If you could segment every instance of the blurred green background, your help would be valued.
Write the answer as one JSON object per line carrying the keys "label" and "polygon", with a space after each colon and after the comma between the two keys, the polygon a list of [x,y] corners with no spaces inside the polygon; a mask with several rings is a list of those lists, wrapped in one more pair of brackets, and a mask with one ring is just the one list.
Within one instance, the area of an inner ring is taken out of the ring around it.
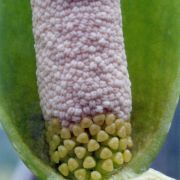
{"label": "blurred green background", "polygon": [[[153,163],[151,167],[169,176],[178,180],[179,179],[180,180],[180,101],[179,101],[171,128],[166,141],[161,151],[156,159]],[[0,180],[35,180],[36,178],[32,176],[31,172],[26,168],[19,158],[17,154],[10,143],[7,136],[6,135],[1,126],[0,127]]]}

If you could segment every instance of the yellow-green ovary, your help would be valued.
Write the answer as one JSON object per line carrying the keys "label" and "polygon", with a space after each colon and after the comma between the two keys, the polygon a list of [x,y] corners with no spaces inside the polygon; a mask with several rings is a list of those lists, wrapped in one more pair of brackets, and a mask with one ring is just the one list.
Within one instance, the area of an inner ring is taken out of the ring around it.
{"label": "yellow-green ovary", "polygon": [[[132,155],[131,150],[133,146],[133,142],[131,136],[131,125],[130,121],[125,121],[117,117],[112,114],[100,114],[102,115],[97,115],[91,118],[90,117],[86,117],[81,120],[80,124],[72,124],[70,129],[63,127],[58,118],[53,118],[49,121],[46,122],[46,139],[48,143],[49,147],[49,152],[50,160],[62,175],[69,178],[82,179],[86,180],[90,179],[95,180],[101,179],[110,173],[112,173],[114,169],[121,168],[132,159]],[[115,130],[113,136],[111,132],[106,132],[106,130],[109,125],[108,120],[115,125]],[[98,127],[96,133],[92,134],[90,129],[93,127]],[[82,130],[78,133],[72,130],[77,128]],[[119,132],[123,128],[123,137]],[[92,122],[87,124],[87,119]],[[113,120],[109,118],[113,116]],[[101,122],[101,126],[99,126],[99,122]]]}
{"label": "yellow-green ovary", "polygon": [[131,136],[131,130],[130,115],[132,107],[131,90],[131,85],[128,73],[122,28],[122,20],[119,0],[31,0],[33,16],[33,30],[35,41],[35,45],[37,64],[37,81],[41,107],[44,118],[46,122],[46,138],[49,145],[49,152],[50,160],[63,177],[79,179],[77,180],[90,179],[94,180],[102,179],[107,173],[111,173],[114,169],[118,168],[130,161],[132,157],[131,150],[133,143]]}

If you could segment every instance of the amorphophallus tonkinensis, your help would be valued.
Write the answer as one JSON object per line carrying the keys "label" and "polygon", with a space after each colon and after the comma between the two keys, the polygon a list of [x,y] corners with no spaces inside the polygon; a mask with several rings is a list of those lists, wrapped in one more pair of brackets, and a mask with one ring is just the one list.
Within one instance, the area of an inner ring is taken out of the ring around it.
{"label": "amorphophallus tonkinensis", "polygon": [[[169,129],[171,120],[179,97],[180,89],[180,60],[179,44],[180,40],[178,25],[179,13],[178,0],[134,1],[121,1],[122,19],[121,19],[120,2],[115,0],[43,0],[34,0],[30,1],[20,0],[15,1],[8,0],[0,2],[0,96],[0,116],[5,129],[16,149],[29,168],[41,179],[60,179],[64,177],[80,179],[102,179],[106,178],[113,179],[119,179],[125,175],[133,177],[137,173],[144,172],[158,152]],[[38,87],[36,84],[36,58],[37,60],[37,73]],[[127,63],[131,82],[131,89],[127,69]],[[36,54],[35,52],[32,28],[34,33]],[[131,110],[131,91],[132,89],[132,113]],[[31,21],[33,13],[33,28]]]}

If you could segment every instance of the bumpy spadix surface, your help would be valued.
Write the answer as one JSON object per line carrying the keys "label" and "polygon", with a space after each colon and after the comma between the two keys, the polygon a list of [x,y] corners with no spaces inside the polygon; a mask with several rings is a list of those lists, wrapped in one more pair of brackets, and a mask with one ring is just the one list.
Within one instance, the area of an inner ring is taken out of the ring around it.
{"label": "bumpy spadix surface", "polygon": [[31,0],[33,9],[33,29],[36,43],[35,45],[37,60],[37,73],[39,90],[41,105],[45,119],[49,120],[52,117],[57,117],[62,121],[62,125],[67,125],[71,122],[79,122],[81,118],[88,115],[93,116],[99,113],[107,112],[111,112],[125,120],[129,118],[131,110],[131,96],[130,83],[127,69],[127,65],[123,39],[121,12],[119,0]]}

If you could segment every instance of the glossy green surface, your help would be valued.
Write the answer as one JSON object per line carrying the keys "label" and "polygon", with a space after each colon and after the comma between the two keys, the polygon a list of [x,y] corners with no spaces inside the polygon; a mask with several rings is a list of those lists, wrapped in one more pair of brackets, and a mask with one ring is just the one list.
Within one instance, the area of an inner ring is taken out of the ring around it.
{"label": "glossy green surface", "polygon": [[[156,156],[167,133],[169,128],[180,92],[180,26],[180,15],[179,0],[154,0],[150,1],[138,0],[122,0],[122,7],[125,42],[129,68],[130,78],[132,82],[133,108],[132,116],[134,140],[135,141],[134,158],[128,166],[137,172],[141,172],[147,168]],[[0,119],[8,135],[17,151],[25,162],[33,171],[37,175],[42,179],[57,179],[58,175],[48,166],[48,162],[46,154],[46,147],[43,137],[44,121],[42,120],[37,90],[35,72],[35,55],[33,45],[33,40],[31,22],[31,17],[30,2],[27,0],[0,0]]]}

